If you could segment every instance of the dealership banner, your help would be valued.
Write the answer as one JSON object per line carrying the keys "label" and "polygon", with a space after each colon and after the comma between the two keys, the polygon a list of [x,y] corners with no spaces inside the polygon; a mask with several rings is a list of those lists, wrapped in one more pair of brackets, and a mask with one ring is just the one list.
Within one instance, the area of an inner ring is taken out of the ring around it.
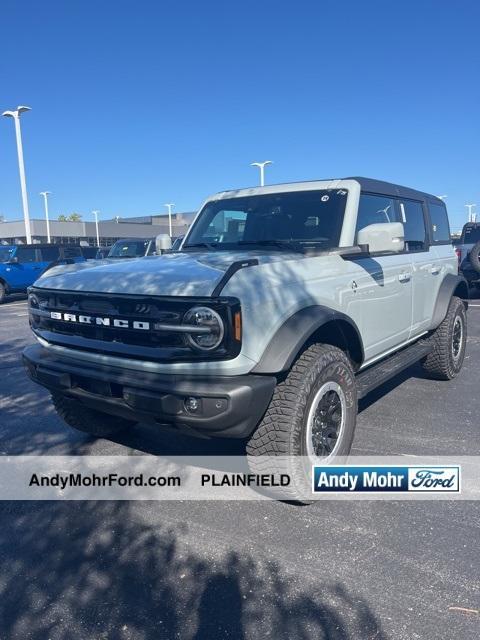
{"label": "dealership banner", "polygon": [[124,456],[0,456],[0,500],[241,500],[298,499],[303,501],[342,500],[480,500],[480,457],[356,456],[316,462],[308,458],[292,457],[258,457],[250,468],[244,456],[210,456],[160,457],[140,455]]}

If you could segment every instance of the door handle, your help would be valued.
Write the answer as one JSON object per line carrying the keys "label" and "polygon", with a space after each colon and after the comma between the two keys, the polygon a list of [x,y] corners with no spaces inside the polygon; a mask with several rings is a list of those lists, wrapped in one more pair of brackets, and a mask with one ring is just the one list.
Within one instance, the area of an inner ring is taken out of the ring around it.
{"label": "door handle", "polygon": [[431,269],[431,274],[434,275],[438,275],[440,272],[440,267],[436,266],[433,266]]}
{"label": "door handle", "polygon": [[398,277],[399,281],[403,283],[404,282],[409,282],[411,277],[411,274],[409,273],[400,273]]}

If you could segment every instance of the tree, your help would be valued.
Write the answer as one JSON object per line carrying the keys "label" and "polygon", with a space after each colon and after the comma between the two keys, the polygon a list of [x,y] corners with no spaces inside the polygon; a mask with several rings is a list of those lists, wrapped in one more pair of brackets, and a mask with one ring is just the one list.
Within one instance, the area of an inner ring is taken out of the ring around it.
{"label": "tree", "polygon": [[59,215],[58,220],[59,221],[66,221],[77,222],[81,221],[82,217],[82,215],[77,213],[73,213],[67,216],[63,214]]}

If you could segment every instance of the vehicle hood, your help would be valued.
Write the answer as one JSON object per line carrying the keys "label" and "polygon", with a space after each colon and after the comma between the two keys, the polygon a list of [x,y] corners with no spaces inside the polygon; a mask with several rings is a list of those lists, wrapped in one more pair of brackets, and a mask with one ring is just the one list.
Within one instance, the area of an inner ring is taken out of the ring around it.
{"label": "vehicle hood", "polygon": [[271,253],[263,251],[256,252],[252,251],[226,252],[195,252],[175,253],[130,260],[107,260],[91,262],[85,262],[53,268],[35,282],[35,286],[43,288],[90,292],[147,295],[180,296],[210,296],[228,268],[234,261],[257,258],[260,264],[265,264],[284,261],[288,259],[302,259],[300,254],[275,251]]}

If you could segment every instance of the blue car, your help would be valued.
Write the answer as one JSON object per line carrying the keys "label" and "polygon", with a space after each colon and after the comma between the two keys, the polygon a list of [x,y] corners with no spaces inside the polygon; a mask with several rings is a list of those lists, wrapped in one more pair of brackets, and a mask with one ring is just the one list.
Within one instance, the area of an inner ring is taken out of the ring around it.
{"label": "blue car", "polygon": [[76,246],[45,244],[37,244],[33,245],[0,245],[0,304],[4,302],[8,294],[26,292],[28,287],[34,283],[43,273],[54,265],[75,262],[81,262],[85,260],[81,247]]}

